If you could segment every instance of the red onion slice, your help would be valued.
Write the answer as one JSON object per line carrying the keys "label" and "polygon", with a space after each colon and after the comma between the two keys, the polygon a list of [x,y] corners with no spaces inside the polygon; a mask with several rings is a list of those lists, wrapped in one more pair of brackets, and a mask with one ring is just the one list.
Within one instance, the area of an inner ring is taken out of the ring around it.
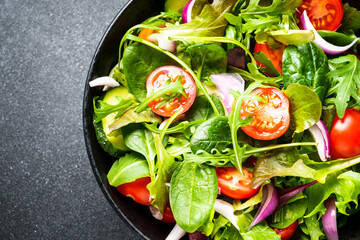
{"label": "red onion slice", "polygon": [[93,80],[89,82],[89,86],[91,87],[102,86],[112,87],[110,88],[116,87],[120,85],[116,80],[110,77],[106,76],[102,77],[100,77]]}
{"label": "red onion slice", "polygon": [[280,197],[279,198],[278,207],[277,205],[276,209],[280,209],[282,207],[293,197],[300,192],[309,187],[313,185],[319,181],[314,181],[307,184],[302,185],[291,188],[286,189],[282,189],[278,192]]}
{"label": "red onion slice", "polygon": [[356,38],[353,42],[348,45],[344,46],[337,46],[332,44],[328,42],[319,35],[314,27],[311,22],[307,15],[306,10],[302,12],[301,19],[301,23],[305,31],[306,30],[311,30],[314,32],[315,38],[314,43],[315,43],[321,48],[322,48],[325,53],[330,54],[338,54],[346,51],[352,47],[359,39],[360,38]]}
{"label": "red onion slice", "polygon": [[245,50],[239,47],[236,47],[232,49],[227,53],[228,65],[232,66],[245,70],[246,66],[246,55]]}
{"label": "red onion slice", "polygon": [[218,199],[215,200],[214,208],[216,212],[222,215],[230,221],[234,226],[236,228],[239,230],[239,228],[237,224],[236,218],[234,214],[234,210],[233,206],[229,203],[225,201]]}
{"label": "red onion slice", "polygon": [[243,94],[245,86],[245,82],[244,80],[239,74],[235,73],[225,73],[223,74],[212,74],[210,77],[212,81],[217,87],[220,93],[220,97],[222,98],[223,102],[228,113],[230,113],[231,112],[234,99],[234,96],[230,93],[230,89],[234,90],[235,91],[239,91]]}
{"label": "red onion slice", "polygon": [[337,222],[336,219],[336,208],[335,203],[336,199],[334,198],[329,198],[324,202],[325,206],[327,209],[325,213],[322,217],[322,221],[325,234],[328,240],[338,240]]}
{"label": "red onion slice", "polygon": [[192,11],[195,1],[196,0],[190,0],[186,5],[183,10],[182,13],[182,21],[183,23],[187,23],[191,21],[192,15]]}
{"label": "red onion slice", "polygon": [[249,229],[256,225],[258,223],[265,219],[275,211],[278,204],[279,199],[278,194],[276,189],[272,183],[269,183],[263,187],[263,195],[261,205],[249,227]]}
{"label": "red onion slice", "polygon": [[329,133],[324,123],[320,120],[318,122],[308,129],[314,139],[318,144],[316,147],[320,158],[323,161],[327,161],[328,158],[330,158],[330,142]]}
{"label": "red onion slice", "polygon": [[186,233],[186,231],[185,231],[177,224],[176,223],[174,227],[171,231],[167,237],[166,240],[178,240],[182,238]]}
{"label": "red onion slice", "polygon": [[175,52],[176,50],[176,42],[174,41],[169,40],[168,36],[164,34],[155,33],[148,36],[148,40],[158,43],[158,45],[161,49],[166,50],[170,52]]}
{"label": "red onion slice", "polygon": [[189,235],[189,240],[206,240],[207,238],[207,236],[198,231],[193,232],[195,233],[191,233],[187,234]]}

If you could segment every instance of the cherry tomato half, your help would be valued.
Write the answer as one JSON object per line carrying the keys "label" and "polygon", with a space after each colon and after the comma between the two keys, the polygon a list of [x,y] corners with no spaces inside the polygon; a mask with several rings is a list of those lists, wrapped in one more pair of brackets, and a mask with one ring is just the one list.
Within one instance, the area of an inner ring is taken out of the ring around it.
{"label": "cherry tomato half", "polygon": [[250,188],[251,182],[253,177],[253,173],[245,167],[242,167],[243,171],[243,175],[240,174],[236,167],[217,167],[216,170],[218,181],[218,185],[220,188],[222,193],[232,198],[237,199],[244,199],[248,198],[252,196],[257,192],[259,188]]}
{"label": "cherry tomato half", "polygon": [[189,73],[182,69],[178,67],[174,66],[163,66],[153,71],[148,77],[146,85],[148,93],[159,88],[169,79],[173,82],[177,80],[180,75],[182,83],[184,87],[184,91],[187,97],[182,96],[182,99],[175,98],[174,102],[168,103],[164,106],[160,108],[156,108],[157,103],[162,100],[160,98],[151,102],[148,106],[157,114],[165,117],[169,117],[173,115],[177,111],[181,108],[183,108],[183,113],[187,111],[193,103],[195,99],[196,95],[196,86],[194,81],[192,77]]}
{"label": "cherry tomato half", "polygon": [[173,215],[169,202],[164,209],[162,222],[170,223],[174,223],[176,222]]}
{"label": "cherry tomato half", "polygon": [[263,52],[266,56],[272,63],[276,70],[282,74],[282,58],[284,50],[286,47],[287,46],[282,44],[280,48],[275,50],[272,47],[265,43],[263,44],[256,43],[254,49],[254,53]]}
{"label": "cherry tomato half", "polygon": [[126,196],[131,197],[134,201],[143,205],[150,205],[152,201],[149,191],[146,186],[151,182],[151,178],[149,177],[144,177],[136,180],[135,181],[123,184],[117,187],[117,190],[122,194]]}
{"label": "cherry tomato half", "polygon": [[360,155],[360,112],[355,109],[346,109],[344,117],[341,119],[337,116],[336,116],[331,129],[330,134],[330,143],[331,155],[332,159],[345,158],[351,157],[355,156]]}
{"label": "cherry tomato half", "polygon": [[277,138],[284,134],[288,128],[290,123],[289,104],[288,98],[281,90],[274,88],[258,88],[251,92],[251,94],[257,95],[263,98],[266,102],[264,103],[259,101],[253,100],[244,100],[241,107],[241,118],[244,119],[247,117],[253,116],[254,118],[248,126],[242,127],[242,130],[249,136],[256,139],[265,140],[272,140]]}
{"label": "cherry tomato half", "polygon": [[[343,16],[343,6],[341,0],[303,0],[301,4],[298,8],[298,19],[301,19],[301,15],[305,9],[309,18],[316,30],[327,30],[334,31],[338,29],[342,20]],[[302,28],[301,24],[299,28]]]}
{"label": "cherry tomato half", "polygon": [[288,227],[280,229],[278,228],[274,228],[270,226],[270,227],[276,231],[276,235],[277,234],[281,236],[281,240],[289,240],[295,233],[298,225],[298,221],[296,219],[296,221],[288,226]]}

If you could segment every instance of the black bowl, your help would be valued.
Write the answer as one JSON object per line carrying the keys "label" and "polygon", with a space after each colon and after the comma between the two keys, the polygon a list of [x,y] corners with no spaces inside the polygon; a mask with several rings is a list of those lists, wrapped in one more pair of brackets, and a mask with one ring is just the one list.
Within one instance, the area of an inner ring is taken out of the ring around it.
{"label": "black bowl", "polygon": [[[92,99],[96,96],[101,94],[100,88],[89,88],[88,82],[98,77],[108,75],[111,69],[118,62],[118,46],[123,35],[129,28],[158,13],[163,11],[164,0],[132,0],[123,8],[111,23],[100,42],[91,63],[85,87],[83,109],[83,121],[85,140],[88,154],[93,171],[102,191],[116,212],[134,229],[145,239],[165,239],[172,228],[174,224],[166,224],[153,218],[146,206],[139,205],[131,199],[120,194],[116,189],[109,185],[106,176],[113,163],[114,159],[104,152],[97,141],[92,121],[93,108],[92,103]],[[340,234],[340,239],[360,239],[360,228],[358,228],[360,218],[359,214],[351,216],[346,227],[339,228]],[[356,6],[358,0],[354,0]]]}

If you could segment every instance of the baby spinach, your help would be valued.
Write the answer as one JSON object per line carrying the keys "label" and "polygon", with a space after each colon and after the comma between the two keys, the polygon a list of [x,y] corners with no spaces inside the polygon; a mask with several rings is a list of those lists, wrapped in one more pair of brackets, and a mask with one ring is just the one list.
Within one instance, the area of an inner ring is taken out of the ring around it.
{"label": "baby spinach", "polygon": [[174,172],[170,184],[170,204],[177,223],[181,228],[188,232],[194,232],[208,220],[213,208],[217,196],[218,188],[216,172],[214,167],[192,163],[182,162]]}
{"label": "baby spinach", "polygon": [[215,149],[221,152],[227,148],[231,143],[231,136],[230,129],[227,117],[215,117],[201,124],[196,130],[194,134],[191,139],[190,145],[192,152],[196,153],[199,150],[203,150],[210,153]]}
{"label": "baby spinach", "polygon": [[162,66],[169,65],[178,65],[174,61],[164,54],[163,53],[145,45],[140,43],[133,43],[127,47],[124,51],[123,58],[123,65],[125,77],[130,94],[131,92],[141,103],[146,97],[147,92],[146,87],[146,81],[148,76],[156,69]]}
{"label": "baby spinach", "polygon": [[148,167],[150,171],[150,175],[154,180],[155,176],[155,161],[156,151],[153,134],[147,129],[141,125],[137,124],[131,124],[121,129],[124,137],[124,141],[127,147],[128,147],[132,150],[141,154],[145,157],[148,163]]}
{"label": "baby spinach", "polygon": [[294,129],[296,133],[300,133],[309,128],[313,125],[318,122],[321,116],[322,112],[322,105],[316,93],[308,87],[304,85],[302,85],[295,83],[291,83],[284,92],[289,99],[290,109],[290,115],[291,119],[290,123],[292,128]]}
{"label": "baby spinach", "polygon": [[113,164],[107,175],[107,178],[110,185],[116,187],[125,183],[132,182],[139,178],[150,176],[149,168],[146,160],[140,155],[134,152],[127,154],[116,161]]}
{"label": "baby spinach", "polygon": [[291,45],[285,48],[283,55],[283,78],[284,88],[288,87],[292,83],[298,83],[310,87],[319,97],[321,101],[323,101],[328,87],[328,80],[326,75],[329,71],[328,61],[326,56],[322,49],[314,43],[312,42],[297,46]]}
{"label": "baby spinach", "polygon": [[[197,97],[196,98],[193,104],[189,110],[185,113],[186,117],[190,123],[191,122],[201,120],[207,120],[211,118],[216,116],[216,115],[205,95],[201,95]],[[222,102],[217,98],[213,96],[210,96],[219,112],[220,115],[224,116],[225,114],[224,108]]]}

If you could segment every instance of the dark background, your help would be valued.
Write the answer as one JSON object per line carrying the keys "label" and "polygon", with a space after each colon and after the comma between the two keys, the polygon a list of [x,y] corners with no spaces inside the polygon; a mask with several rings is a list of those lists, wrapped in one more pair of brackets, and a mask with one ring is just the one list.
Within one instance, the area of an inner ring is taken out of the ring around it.
{"label": "dark background", "polygon": [[84,141],[82,119],[82,107],[83,95],[87,73],[92,57],[101,38],[107,27],[128,0],[65,0],[57,1],[35,0],[0,0],[0,157],[0,239],[141,239],[139,235],[120,219],[103,195],[93,174],[87,155]]}

